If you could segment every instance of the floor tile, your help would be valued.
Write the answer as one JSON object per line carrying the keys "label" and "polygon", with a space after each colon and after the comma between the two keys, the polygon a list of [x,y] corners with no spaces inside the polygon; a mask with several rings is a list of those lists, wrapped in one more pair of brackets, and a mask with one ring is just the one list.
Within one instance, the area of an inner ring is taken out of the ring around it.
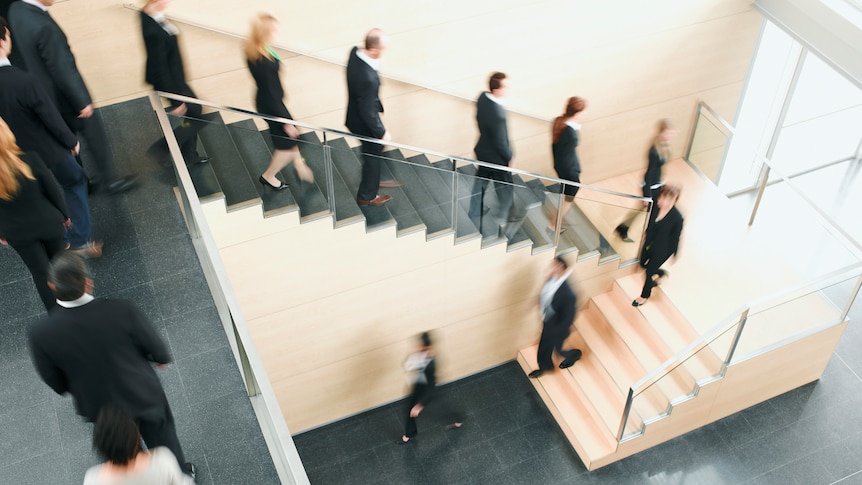
{"label": "floor tile", "polygon": [[163,323],[166,329],[169,342],[175,355],[187,357],[214,350],[223,347],[227,347],[228,343],[220,318],[214,306],[210,306],[166,318]]}

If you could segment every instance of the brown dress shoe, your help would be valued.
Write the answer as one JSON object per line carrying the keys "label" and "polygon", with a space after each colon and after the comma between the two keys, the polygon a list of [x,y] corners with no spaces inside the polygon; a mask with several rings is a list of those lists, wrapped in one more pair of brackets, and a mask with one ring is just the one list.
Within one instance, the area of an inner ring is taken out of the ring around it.
{"label": "brown dress shoe", "polygon": [[369,200],[357,199],[358,205],[368,205],[377,206],[382,205],[388,202],[393,198],[389,195],[378,195],[373,199]]}

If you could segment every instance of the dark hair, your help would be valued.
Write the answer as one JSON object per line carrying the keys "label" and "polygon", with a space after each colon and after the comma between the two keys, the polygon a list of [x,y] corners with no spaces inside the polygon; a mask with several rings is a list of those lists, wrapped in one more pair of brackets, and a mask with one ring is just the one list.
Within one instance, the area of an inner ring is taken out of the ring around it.
{"label": "dark hair", "polygon": [[430,347],[431,345],[431,340],[429,332],[425,331],[427,332],[423,332],[420,336],[420,339],[422,343],[423,346]]}
{"label": "dark hair", "polygon": [[566,261],[560,256],[556,256],[554,259],[554,261],[555,261],[561,265],[562,265],[563,269],[568,269],[568,265]]}
{"label": "dark hair", "polygon": [[582,111],[586,108],[586,101],[578,96],[568,98],[563,115],[557,117],[554,121],[552,131],[553,143],[557,143],[561,134],[565,127],[565,119],[573,116]]}
{"label": "dark hair", "polygon": [[661,187],[660,191],[659,196],[668,196],[678,199],[681,189],[678,185],[674,184],[666,184]]}
{"label": "dark hair", "polygon": [[365,49],[371,49],[380,48],[382,43],[383,31],[378,28],[373,28],[366,34],[365,41]]}
{"label": "dark hair", "polygon": [[48,271],[47,280],[54,285],[54,293],[57,298],[62,301],[73,301],[84,295],[87,280],[90,276],[86,266],[82,258],[76,254],[65,252],[54,257],[49,265]]}
{"label": "dark hair", "polygon": [[489,91],[493,91],[500,88],[502,85],[502,81],[507,78],[506,74],[499,72],[495,72],[490,76],[489,81]]}
{"label": "dark hair", "polygon": [[124,409],[115,405],[106,405],[99,412],[93,431],[93,446],[108,462],[118,465],[125,465],[135,457],[140,450],[140,436],[138,428],[131,414]]}
{"label": "dark hair", "polygon": [[8,27],[8,23],[6,19],[4,17],[0,16],[0,40],[7,40]]}

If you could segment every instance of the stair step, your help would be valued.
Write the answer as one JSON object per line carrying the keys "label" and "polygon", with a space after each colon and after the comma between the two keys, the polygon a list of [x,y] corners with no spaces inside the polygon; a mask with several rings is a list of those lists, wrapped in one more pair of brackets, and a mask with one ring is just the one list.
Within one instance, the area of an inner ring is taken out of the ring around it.
{"label": "stair step", "polygon": [[[591,462],[606,456],[614,452],[617,444],[614,438],[601,423],[593,418],[588,408],[589,404],[583,400],[583,394],[576,391],[576,387],[571,386],[566,374],[562,372],[549,372],[537,379],[529,379],[539,394],[569,440],[581,456],[587,455],[589,459],[584,462]],[[535,364],[537,345],[520,351],[518,355],[519,364],[528,374]]]}
{"label": "stair step", "polygon": [[203,164],[198,164],[188,167],[188,170],[194,186],[197,195],[201,202],[205,202],[225,198],[223,191],[211,163],[205,163]]}
{"label": "stair step", "polygon": [[440,206],[430,192],[430,187],[425,185],[425,181],[434,177],[439,177],[436,181],[440,186],[439,176],[430,172],[424,177],[420,177],[419,171],[429,172],[435,169],[426,167],[422,168],[406,160],[400,150],[393,150],[383,154],[390,159],[385,161],[387,167],[395,179],[404,184],[405,194],[426,227],[426,237],[430,239],[452,232],[451,219],[451,202],[447,201],[449,213],[444,213]]}
{"label": "stair step", "polygon": [[514,192],[515,199],[521,207],[525,208],[525,220],[523,224],[524,231],[528,236],[532,242],[533,249],[531,253],[535,254],[553,248],[553,237],[547,233],[547,219],[543,221],[541,208],[544,203],[531,189],[527,187],[520,176],[516,174],[514,178],[516,185]]}
{"label": "stair step", "polygon": [[[263,173],[267,169],[272,154],[253,120],[248,119],[226,125],[250,176]],[[286,190],[273,191],[258,183],[255,187],[263,203],[264,216],[269,216],[292,211],[297,209],[297,203],[290,189]],[[284,178],[291,188],[297,184],[296,179]]]}
{"label": "stair step", "polygon": [[[607,322],[591,301],[590,303],[580,310],[576,318],[575,327],[591,350],[596,353],[600,361],[614,380],[621,392],[626,393],[630,387],[647,373],[629,349]],[[633,407],[641,418],[647,421],[655,417],[665,415],[669,408],[669,401],[655,385],[645,391],[633,401]]]}
{"label": "stair step", "polygon": [[[453,171],[453,162],[450,160],[441,160],[431,164],[436,170],[439,177],[446,188],[446,194],[451,198],[453,191],[453,187],[457,179],[457,191],[456,198],[457,202],[455,227],[456,233],[456,243],[467,241],[481,237],[480,232],[473,222],[469,217],[469,195],[470,189],[467,183],[467,177]],[[424,155],[417,159],[425,159]],[[441,208],[446,206],[441,204]]]}
{"label": "stair step", "polygon": [[[574,204],[564,217],[563,226],[567,229],[561,234],[558,252],[564,254],[578,251],[578,261],[600,256],[598,249],[599,245],[597,236],[594,242],[590,242],[589,234],[580,224],[579,211]],[[536,198],[543,201],[543,209],[540,214],[549,226],[549,219],[558,208],[561,196],[558,195],[558,185],[545,186],[540,179],[533,179],[526,183]]]}
{"label": "stair step", "polygon": [[[330,152],[335,170],[343,181],[349,195],[349,199],[356,207],[360,215],[364,217],[367,230],[375,230],[396,225],[396,221],[390,212],[392,201],[382,206],[359,206],[356,202],[356,195],[361,177],[361,162],[344,138],[338,138],[327,141],[331,148]],[[337,202],[339,197],[335,197]]]}
{"label": "stair step", "polygon": [[[347,144],[343,138],[327,141],[330,145],[334,143],[338,146],[348,148],[334,149],[330,150],[333,166],[332,174],[333,188],[333,193],[323,192],[325,196],[334,202],[335,212],[335,228],[362,221],[366,221],[366,227],[369,227],[369,215],[362,211],[356,201],[356,186],[351,187],[345,178],[339,165],[355,164],[354,157]],[[372,207],[370,211],[371,219],[378,224],[382,224],[391,219],[384,206]]]}
{"label": "stair step", "polygon": [[[644,368],[649,372],[657,369],[673,355],[661,337],[654,330],[635,307],[631,306],[631,301],[617,285],[612,285],[612,291],[593,297],[592,301],[618,335],[632,352]],[[659,381],[658,384],[666,396],[673,400],[686,396],[690,396],[696,389],[695,380],[686,372],[684,367],[678,367]]]}
{"label": "stair step", "polygon": [[[655,288],[647,304],[636,309],[664,340],[670,352],[676,354],[698,339],[700,335],[659,288]],[[686,361],[683,365],[696,381],[700,382],[719,375],[722,369],[722,360],[715,354],[711,348],[706,347]],[[631,300],[639,296],[643,285],[644,273],[640,272],[618,279],[615,284],[626,298]]]}
{"label": "stair step", "polygon": [[262,203],[255,185],[249,174],[221,116],[218,112],[202,115],[202,118],[209,122],[200,130],[199,135],[200,140],[210,157],[209,165],[211,165],[225,196],[225,201],[228,211]]}

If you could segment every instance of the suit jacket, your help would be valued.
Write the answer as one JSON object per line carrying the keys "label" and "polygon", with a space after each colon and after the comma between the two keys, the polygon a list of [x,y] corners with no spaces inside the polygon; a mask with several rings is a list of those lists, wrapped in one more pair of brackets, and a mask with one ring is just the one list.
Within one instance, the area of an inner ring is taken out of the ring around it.
{"label": "suit jacket", "polygon": [[568,281],[564,281],[553,296],[551,303],[551,312],[548,312],[544,324],[544,329],[554,334],[568,334],[571,326],[574,322],[576,311],[576,297],[569,284]]}
{"label": "suit jacket", "polygon": [[565,126],[556,143],[552,143],[552,150],[555,170],[560,177],[566,179],[571,180],[579,174],[581,169],[577,152],[577,148],[579,140],[578,131],[570,126]]}
{"label": "suit jacket", "polygon": [[348,90],[348,104],[345,124],[352,133],[378,139],[382,138],[386,131],[379,114],[384,111],[379,95],[380,82],[378,73],[357,55],[358,47],[354,47],[350,54],[346,70],[346,74]]}
{"label": "suit jacket", "polygon": [[509,141],[507,129],[506,114],[501,105],[488,97],[489,93],[485,92],[481,94],[477,100],[477,111],[476,118],[480,134],[479,139],[474,149],[476,155],[479,160],[500,165],[508,165],[513,156]]}
{"label": "suit jacket", "polygon": [[10,201],[0,199],[0,238],[15,241],[28,241],[46,238],[62,237],[64,230],[63,221],[68,218],[68,210],[59,184],[37,154],[23,154],[19,157],[31,168],[35,180],[30,180],[22,176],[18,175],[19,190]]}
{"label": "suit jacket", "polygon": [[186,82],[183,63],[177,37],[164,29],[158,22],[145,12],[140,11],[141,28],[146,52],[145,81],[153,86],[155,90],[184,95],[188,95],[191,91]]}
{"label": "suit jacket", "polygon": [[270,59],[262,57],[255,62],[248,60],[247,65],[256,83],[257,89],[255,98],[256,102],[256,109],[263,114],[291,119],[293,119],[290,113],[284,104],[283,100],[284,96],[284,90],[279,77],[280,62],[274,59]]}
{"label": "suit jacket", "polygon": [[99,298],[76,308],[57,307],[29,330],[30,349],[35,366],[42,379],[58,394],[70,393],[74,398],[78,414],[93,422],[105,404],[115,404],[125,408],[137,418],[152,420],[163,418],[168,410],[168,402],[152,363],[167,363],[171,360],[167,348],[152,325],[134,304],[128,301]]}
{"label": "suit jacket", "polygon": [[18,146],[25,152],[38,153],[49,168],[70,154],[70,150],[77,144],[77,138],[67,126],[49,97],[36,81],[31,74],[24,72],[13,66],[0,67],[0,116],[5,120],[16,137]]}
{"label": "suit jacket", "polygon": [[644,177],[644,182],[645,188],[649,188],[661,181],[662,172],[662,168],[665,161],[661,156],[655,146],[652,146],[648,153],[648,165]]}
{"label": "suit jacket", "polygon": [[48,93],[64,118],[76,116],[83,108],[92,103],[88,90],[77,68],[75,60],[63,31],[49,15],[37,7],[23,2],[15,2],[9,8],[9,24],[18,53],[23,64],[22,68],[31,73]]}
{"label": "suit jacket", "polygon": [[680,212],[674,207],[669,211],[661,221],[657,221],[658,208],[657,205],[651,213],[644,239],[644,252],[649,254],[650,258],[662,261],[666,261],[671,256],[677,253],[684,221]]}

